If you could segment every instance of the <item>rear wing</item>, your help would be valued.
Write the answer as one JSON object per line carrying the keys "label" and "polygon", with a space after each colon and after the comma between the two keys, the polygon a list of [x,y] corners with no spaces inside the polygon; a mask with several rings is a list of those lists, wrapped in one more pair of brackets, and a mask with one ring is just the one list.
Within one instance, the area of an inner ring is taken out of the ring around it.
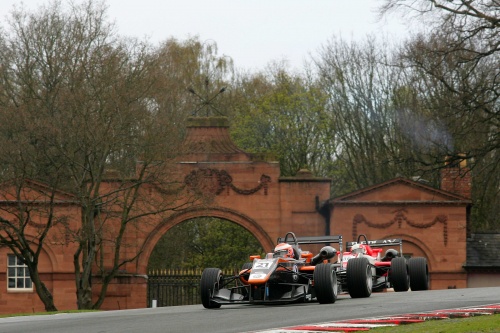
{"label": "rear wing", "polygon": [[[329,236],[314,236],[296,237],[297,243],[300,244],[325,244],[334,243],[339,244],[340,252],[342,252],[342,235],[331,235],[333,236],[327,235]],[[283,243],[286,239],[280,236],[277,240],[278,243]]]}
{"label": "rear wing", "polygon": [[[395,246],[399,246],[400,250],[400,255],[404,254],[403,253],[402,246],[402,239],[397,238],[395,239],[386,239],[378,240],[362,241],[358,244],[365,244],[370,246],[371,247],[378,247]],[[357,242],[346,242],[346,248],[348,249],[352,247],[354,245],[359,243]]]}

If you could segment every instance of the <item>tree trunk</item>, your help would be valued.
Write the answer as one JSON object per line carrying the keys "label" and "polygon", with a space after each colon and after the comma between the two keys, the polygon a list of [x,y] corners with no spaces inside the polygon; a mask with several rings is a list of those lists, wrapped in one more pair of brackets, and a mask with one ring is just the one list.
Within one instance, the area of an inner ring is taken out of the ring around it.
{"label": "tree trunk", "polygon": [[88,310],[93,309],[92,296],[92,289],[88,284],[87,286],[82,288],[78,288],[77,293],[77,305],[79,310]]}
{"label": "tree trunk", "polygon": [[58,311],[54,303],[53,296],[46,286],[40,279],[38,272],[30,272],[32,281],[35,286],[35,288],[36,292],[40,299],[43,303],[47,312],[53,312]]}
{"label": "tree trunk", "polygon": [[[92,288],[91,279],[92,277],[91,266],[89,262],[89,251],[91,255],[95,252],[91,251],[82,250],[87,248],[86,242],[82,242],[79,248],[74,255],[75,278],[76,286],[76,290],[77,306],[79,310],[88,310],[93,309],[92,298]],[[80,264],[80,255],[83,257],[81,261],[84,263],[82,268]]]}

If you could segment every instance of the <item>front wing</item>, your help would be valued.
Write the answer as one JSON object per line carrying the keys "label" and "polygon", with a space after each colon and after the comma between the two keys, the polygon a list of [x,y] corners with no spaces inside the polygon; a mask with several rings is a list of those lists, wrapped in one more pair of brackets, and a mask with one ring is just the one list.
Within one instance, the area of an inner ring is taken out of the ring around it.
{"label": "front wing", "polygon": [[289,267],[283,266],[272,260],[256,260],[251,274],[247,269],[243,271],[238,275],[228,277],[224,277],[219,283],[218,287],[214,286],[211,301],[220,304],[246,304],[251,303],[255,304],[270,303],[289,303],[312,300],[315,296],[312,281],[313,270],[308,270],[300,271],[294,264]]}

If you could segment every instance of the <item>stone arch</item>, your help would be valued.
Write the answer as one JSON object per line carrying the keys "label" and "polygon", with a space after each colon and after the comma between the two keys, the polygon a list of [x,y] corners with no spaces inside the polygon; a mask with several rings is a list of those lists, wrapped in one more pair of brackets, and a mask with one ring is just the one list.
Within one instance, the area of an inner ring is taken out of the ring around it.
{"label": "stone arch", "polygon": [[137,262],[137,268],[138,274],[147,274],[147,267],[150,255],[157,243],[164,234],[173,227],[187,220],[199,217],[214,217],[227,220],[238,224],[246,229],[254,235],[266,251],[274,247],[274,242],[259,224],[253,219],[237,211],[222,207],[197,207],[180,212],[171,216],[158,225],[153,232],[150,233],[144,244],[142,253],[141,253]]}
{"label": "stone arch", "polygon": [[[52,273],[57,265],[56,266],[57,261],[56,256],[54,252],[50,247],[47,246],[42,248],[40,252],[38,270],[41,273]],[[8,247],[4,247],[0,249],[1,256],[14,253]]]}
{"label": "stone arch", "polygon": [[51,247],[46,247],[42,248],[39,259],[41,263],[42,264],[38,266],[42,268],[42,269],[39,268],[40,273],[51,272],[53,272],[55,267],[59,268],[59,264],[57,259],[57,255],[56,255]]}

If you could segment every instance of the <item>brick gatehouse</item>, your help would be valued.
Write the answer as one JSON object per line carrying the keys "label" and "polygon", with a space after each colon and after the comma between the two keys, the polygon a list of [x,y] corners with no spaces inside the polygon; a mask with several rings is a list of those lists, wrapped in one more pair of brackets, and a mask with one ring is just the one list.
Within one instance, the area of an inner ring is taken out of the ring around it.
{"label": "brick gatehouse", "polygon": [[[143,249],[137,260],[129,263],[111,285],[102,309],[118,309],[146,307],[147,265],[149,257],[159,239],[174,226],[192,218],[206,216],[221,218],[237,223],[253,233],[267,252],[274,247],[277,238],[290,230],[300,236],[342,234],[346,242],[364,233],[371,239],[391,237],[404,238],[404,254],[428,257],[432,289],[467,287],[467,277],[463,266],[466,260],[467,221],[470,204],[470,175],[464,172],[465,165],[451,165],[442,172],[442,187],[438,189],[408,179],[398,178],[337,198],[330,198],[331,179],[315,177],[305,169],[293,177],[281,177],[279,164],[242,151],[230,140],[227,119],[223,117],[190,118],[182,151],[175,164],[176,174],[189,188],[212,195],[210,200],[171,214],[159,220],[149,217],[143,221],[143,227],[128,232],[126,238],[135,242],[136,246],[126,248],[131,256]],[[40,257],[40,271],[46,285],[53,293],[56,306],[61,310],[76,308],[73,268],[74,245],[62,238],[55,228],[48,237],[49,241]],[[14,290],[8,287],[7,274],[9,249],[0,247],[0,313],[43,311],[44,307],[33,290]],[[67,215],[69,225],[79,228],[80,210],[69,194],[61,192],[55,203],[59,211]],[[1,189],[0,206],[12,204],[16,199],[10,194],[12,189],[6,183]],[[44,185],[32,181],[29,196],[41,195]]]}

